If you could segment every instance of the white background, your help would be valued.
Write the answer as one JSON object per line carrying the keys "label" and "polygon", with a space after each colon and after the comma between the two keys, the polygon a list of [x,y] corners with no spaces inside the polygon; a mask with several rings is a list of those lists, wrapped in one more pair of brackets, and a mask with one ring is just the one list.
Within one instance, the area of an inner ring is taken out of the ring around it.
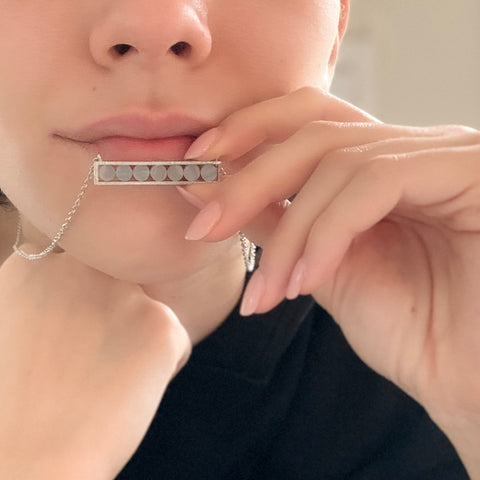
{"label": "white background", "polygon": [[480,0],[351,0],[351,12],[348,32],[343,43],[332,92],[367,110],[385,122],[418,125],[458,123],[480,128]]}

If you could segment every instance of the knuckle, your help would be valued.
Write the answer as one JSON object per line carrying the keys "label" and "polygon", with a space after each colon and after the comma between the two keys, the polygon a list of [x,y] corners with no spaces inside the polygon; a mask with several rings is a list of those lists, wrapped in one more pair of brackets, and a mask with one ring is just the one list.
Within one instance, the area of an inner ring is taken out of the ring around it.
{"label": "knuckle", "polygon": [[447,132],[458,135],[466,134],[468,135],[474,133],[479,133],[478,130],[462,125],[448,125],[447,128]]}
{"label": "knuckle", "polygon": [[323,140],[326,136],[328,138],[330,133],[335,130],[338,130],[339,126],[337,122],[326,121],[320,120],[313,120],[303,125],[297,133],[300,136],[309,138],[312,137],[318,137],[321,133]]}
{"label": "knuckle", "polygon": [[364,161],[363,157],[365,153],[365,149],[364,146],[354,146],[350,147],[345,147],[333,149],[326,152],[322,160],[322,164],[343,165],[357,165],[363,163]]}
{"label": "knuckle", "polygon": [[476,132],[476,130],[470,127],[462,125],[452,124],[446,125],[441,125],[426,127],[426,129],[438,135],[443,137],[464,135],[467,134],[471,134],[472,132]]}
{"label": "knuckle", "polygon": [[392,178],[399,167],[399,163],[403,155],[394,154],[389,155],[383,155],[375,157],[371,160],[363,165],[358,174],[365,176],[371,182],[377,183],[378,182],[383,182],[387,177]]}
{"label": "knuckle", "polygon": [[318,135],[320,132],[320,128],[319,121],[311,121],[302,126],[298,132],[297,133],[298,136],[305,137],[309,137]]}
{"label": "knuckle", "polygon": [[353,156],[348,152],[343,149],[334,149],[336,150],[331,150],[325,153],[322,159],[321,164],[324,169],[336,169],[340,168],[347,167],[352,164]]}
{"label": "knuckle", "polygon": [[329,95],[326,91],[316,86],[303,86],[294,92],[294,94],[300,97],[304,97],[306,99],[311,99],[315,100],[322,99]]}
{"label": "knuckle", "polygon": [[235,131],[238,126],[244,124],[243,119],[246,115],[243,108],[242,110],[236,111],[228,116],[225,120],[223,120],[220,126],[224,132]]}
{"label": "knuckle", "polygon": [[475,130],[468,132],[468,135],[471,140],[475,143],[480,145],[480,131],[478,130]]}

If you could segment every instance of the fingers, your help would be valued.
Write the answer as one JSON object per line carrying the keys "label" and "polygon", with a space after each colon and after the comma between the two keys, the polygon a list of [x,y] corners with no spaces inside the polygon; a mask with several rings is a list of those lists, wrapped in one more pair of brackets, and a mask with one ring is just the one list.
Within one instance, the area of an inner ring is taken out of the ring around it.
{"label": "fingers", "polygon": [[[434,151],[426,150],[405,154],[404,160],[395,155],[379,156],[358,171],[342,192],[333,200],[312,225],[305,247],[303,258],[307,265],[301,291],[310,293],[324,281],[337,268],[353,240],[362,233],[370,229],[383,219],[399,205],[415,206],[415,211],[421,214],[424,207],[437,208],[438,215],[434,222],[442,217],[447,216],[447,223],[443,227],[451,228],[450,217],[452,211],[467,210],[468,220],[462,215],[464,222],[457,231],[478,231],[480,224],[477,213],[470,208],[472,204],[468,196],[474,190],[473,195],[477,197],[480,193],[480,146],[446,148]],[[320,252],[329,252],[334,260],[325,260]],[[426,224],[431,222],[430,216],[425,215]],[[443,211],[441,215],[439,205]]]}
{"label": "fingers", "polygon": [[237,111],[228,117],[215,129],[206,132],[198,138],[187,153],[185,158],[203,160],[222,157],[223,162],[241,156],[261,143],[273,144],[282,142],[292,135],[303,126],[315,120],[322,120],[348,122],[380,123],[377,119],[347,102],[336,97],[318,88],[310,87],[305,87],[287,95],[264,101]]}
{"label": "fingers", "polygon": [[[332,277],[342,262],[354,239],[373,227],[392,213],[413,210],[417,222],[419,215],[425,215],[426,223],[441,219],[444,227],[463,232],[480,229],[477,209],[468,207],[475,203],[470,198],[480,196],[480,146],[474,146],[415,151],[408,153],[375,156],[353,172],[347,172],[343,188],[339,188],[329,199],[315,193],[314,184],[322,193],[326,187],[313,177],[280,221],[272,241],[268,243],[262,256],[262,263],[255,275],[262,277],[263,289],[260,295],[254,292],[258,300],[256,308],[247,313],[267,311],[289,294],[290,298],[299,293],[306,294],[313,293]],[[249,285],[245,294],[246,299],[253,294]],[[260,282],[252,277],[253,287]],[[435,215],[432,221],[432,211]]]}
{"label": "fingers", "polygon": [[[202,239],[209,241],[220,241],[234,234],[240,227],[259,215],[267,206],[281,201],[297,193],[307,181],[324,157],[331,152],[346,148],[354,148],[357,153],[373,149],[370,144],[393,138],[401,139],[416,138],[420,131],[427,139],[439,136],[439,129],[424,129],[367,124],[345,124],[333,122],[312,122],[279,145],[273,148],[253,161],[236,174],[213,186],[191,186],[186,189],[190,194],[195,195],[206,204],[213,200],[217,202],[222,213],[209,224],[210,228],[204,230]],[[350,162],[355,162],[355,156],[349,156]],[[449,140],[440,136],[441,143]]]}
{"label": "fingers", "polygon": [[[242,110],[229,117],[220,125],[212,143],[196,158],[205,159],[219,157],[228,162],[243,155],[262,144],[271,146],[266,152],[250,161],[238,172],[216,185],[188,187],[184,190],[206,205],[199,218],[215,203],[215,218],[203,218],[194,238],[209,241],[223,240],[241,230],[264,249],[260,267],[254,275],[244,297],[243,314],[266,311],[274,306],[286,296],[293,297],[298,293],[312,293],[333,276],[345,257],[353,240],[393,212],[430,222],[433,215],[445,222],[445,201],[455,211],[452,200],[456,194],[459,200],[478,178],[479,132],[465,127],[445,126],[420,128],[384,125],[345,102],[314,89],[303,89],[287,96],[270,100]],[[294,203],[287,208],[280,202],[295,195]],[[459,228],[459,215],[450,213],[456,219],[451,228]],[[463,225],[472,225],[469,215]]]}

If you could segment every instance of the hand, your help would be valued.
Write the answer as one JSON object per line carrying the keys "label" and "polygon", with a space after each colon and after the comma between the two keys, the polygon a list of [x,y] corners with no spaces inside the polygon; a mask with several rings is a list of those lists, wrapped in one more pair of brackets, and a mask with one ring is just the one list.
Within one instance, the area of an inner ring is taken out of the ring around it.
{"label": "hand", "polygon": [[110,480],[116,476],[136,450],[148,428],[169,381],[186,361],[190,351],[190,344],[187,334],[171,310],[148,297],[139,286],[116,280],[80,263],[65,253],[51,255],[37,262],[29,262],[15,255],[10,256],[0,269],[0,399],[0,477],[23,480],[29,478]]}
{"label": "hand", "polygon": [[[186,197],[206,206],[191,226],[190,237],[217,242],[241,230],[264,248],[260,266],[252,278],[244,298],[244,313],[266,312],[288,295],[310,294],[331,313],[360,357],[374,369],[394,382],[425,406],[438,422],[459,417],[480,419],[480,232],[480,133],[472,128],[453,126],[417,128],[382,124],[349,104],[319,90],[306,88],[281,98],[266,101],[235,113],[219,125],[217,139],[199,159],[220,158],[225,161],[227,170],[234,161],[261,144],[269,146],[268,150],[236,173],[217,185],[188,186]],[[283,201],[295,195],[293,203]]]}

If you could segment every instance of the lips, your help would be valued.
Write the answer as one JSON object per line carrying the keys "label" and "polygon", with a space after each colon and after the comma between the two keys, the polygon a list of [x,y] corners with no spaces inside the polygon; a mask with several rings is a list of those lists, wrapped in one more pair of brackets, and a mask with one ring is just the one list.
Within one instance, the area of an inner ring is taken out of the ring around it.
{"label": "lips", "polygon": [[54,136],[75,142],[94,156],[100,154],[105,161],[173,161],[183,159],[188,149],[197,137],[214,125],[207,122],[182,115],[157,115],[137,113],[128,113],[94,121],[87,125],[71,131],[58,131],[53,133]]}
{"label": "lips", "polygon": [[109,137],[103,138],[91,143],[92,149],[99,153],[105,161],[156,161],[165,160],[170,161],[183,159],[188,149],[196,138],[193,136],[177,136],[173,137],[152,139],[142,139],[131,137]]}

